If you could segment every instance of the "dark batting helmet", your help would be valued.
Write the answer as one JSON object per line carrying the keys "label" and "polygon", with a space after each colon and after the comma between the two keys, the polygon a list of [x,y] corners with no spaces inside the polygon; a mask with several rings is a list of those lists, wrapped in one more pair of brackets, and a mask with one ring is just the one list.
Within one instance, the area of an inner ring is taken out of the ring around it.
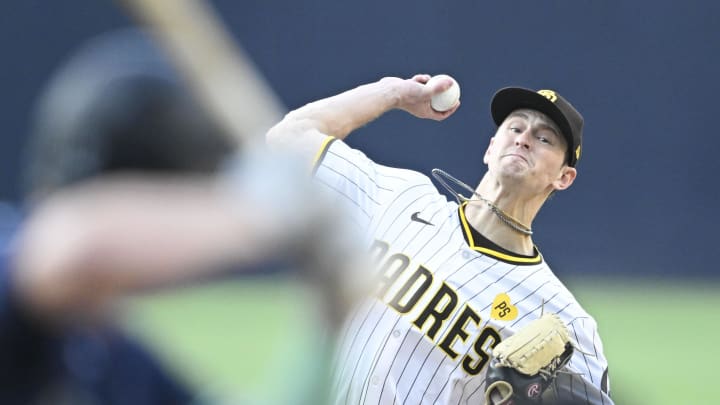
{"label": "dark batting helmet", "polygon": [[60,187],[103,173],[122,171],[212,172],[233,150],[233,144],[195,103],[161,52],[153,44],[147,34],[134,28],[102,35],[88,42],[70,57],[53,76],[39,100],[25,158],[24,183],[26,195],[39,198]]}

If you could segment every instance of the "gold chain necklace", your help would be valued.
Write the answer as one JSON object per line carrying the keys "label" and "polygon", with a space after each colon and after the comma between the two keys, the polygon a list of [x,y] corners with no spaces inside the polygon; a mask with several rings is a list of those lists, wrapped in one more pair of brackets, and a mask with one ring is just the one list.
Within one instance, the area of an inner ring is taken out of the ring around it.
{"label": "gold chain necklace", "polygon": [[532,235],[533,233],[532,229],[515,218],[505,212],[500,208],[490,201],[484,198],[479,194],[477,192],[473,192],[474,195],[478,197],[478,199],[486,204],[490,209],[500,220],[513,229],[525,235]]}
{"label": "gold chain necklace", "polygon": [[[435,168],[432,172],[433,177],[445,187],[450,192],[455,195],[459,203],[474,201],[480,201],[486,204],[491,211],[504,223],[512,229],[527,236],[533,235],[532,229],[504,211],[489,200],[484,198],[474,190],[464,183],[443,170]],[[473,196],[477,196],[479,198],[475,200],[466,197],[456,191],[446,182],[449,181],[471,192]]]}

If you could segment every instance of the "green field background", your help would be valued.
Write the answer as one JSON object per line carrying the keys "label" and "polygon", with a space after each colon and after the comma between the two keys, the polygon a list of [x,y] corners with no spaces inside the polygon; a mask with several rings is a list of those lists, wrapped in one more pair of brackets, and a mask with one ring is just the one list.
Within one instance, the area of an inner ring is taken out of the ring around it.
{"label": "green field background", "polygon": [[[126,323],[131,330],[147,343],[182,377],[214,399],[220,398],[226,403],[249,402],[275,404],[302,403],[310,394],[306,391],[319,383],[329,343],[321,338],[324,327],[313,292],[282,279],[253,279],[240,282],[223,282],[133,301],[128,306]],[[716,282],[686,282],[675,280],[656,282],[628,279],[565,280],[586,309],[597,319],[610,366],[611,391],[617,404],[644,405],[714,404],[714,375],[710,370],[720,352],[715,346],[720,340],[720,284]]]}

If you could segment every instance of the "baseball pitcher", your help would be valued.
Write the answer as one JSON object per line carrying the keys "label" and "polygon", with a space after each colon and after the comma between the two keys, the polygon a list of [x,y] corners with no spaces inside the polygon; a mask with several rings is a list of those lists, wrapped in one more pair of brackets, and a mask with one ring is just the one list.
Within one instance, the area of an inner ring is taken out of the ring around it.
{"label": "baseball pitcher", "polygon": [[[442,113],[431,108],[431,98],[454,85],[450,78],[427,84],[431,76],[421,74],[408,79],[386,78],[304,106],[290,113],[266,135],[270,146],[294,148],[313,162],[314,178],[336,193],[339,201],[352,208],[352,221],[367,231],[368,239],[357,243],[368,247],[376,268],[376,284],[372,297],[356,308],[346,320],[333,366],[332,402],[340,404],[611,404],[606,361],[595,321],[554,274],[533,241],[532,221],[551,194],[569,188],[574,182],[581,153],[583,118],[569,102],[554,91],[507,88],[498,91],[491,102],[491,114],[498,127],[486,150],[475,154],[488,168],[477,187],[458,195],[458,202],[446,200],[426,175],[413,171],[379,165],[342,141],[353,131],[395,108],[420,118],[442,120],[455,113],[460,103]],[[437,171],[441,185],[463,185],[445,173]]]}

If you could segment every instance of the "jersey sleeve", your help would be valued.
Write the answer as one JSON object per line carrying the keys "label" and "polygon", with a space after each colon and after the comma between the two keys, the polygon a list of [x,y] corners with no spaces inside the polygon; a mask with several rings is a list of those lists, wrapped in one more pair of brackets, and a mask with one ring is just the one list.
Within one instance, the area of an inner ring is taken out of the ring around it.
{"label": "jersey sleeve", "polygon": [[0,253],[0,360],[0,404],[23,404],[36,403],[38,397],[52,398],[51,403],[69,403],[65,398],[89,397],[97,399],[90,402],[103,404],[176,405],[195,403],[188,389],[171,375],[138,344],[109,328],[70,328],[58,330],[48,327],[27,314],[15,293],[9,256]]}
{"label": "jersey sleeve", "polygon": [[34,322],[26,313],[22,308],[14,290],[12,279],[12,271],[10,268],[11,259],[9,254],[4,253],[0,255],[0,329],[4,344],[3,350],[14,343],[21,343],[31,337],[43,337],[46,331]]}
{"label": "jersey sleeve", "polygon": [[591,318],[578,318],[569,325],[572,339],[577,343],[577,348],[567,368],[568,373],[560,372],[556,380],[554,395],[561,401],[571,401],[571,403],[584,403],[594,405],[612,405],[613,402],[610,397],[610,391],[607,361],[603,353],[603,346],[598,333],[595,321]]}
{"label": "jersey sleeve", "polygon": [[377,164],[360,151],[352,148],[342,141],[328,136],[323,142],[313,161],[313,174],[316,180],[331,191],[347,209],[346,211],[352,216],[351,221],[363,229],[367,230],[384,203],[396,190],[407,182],[407,178],[402,175],[403,170],[391,168]]}
{"label": "jersey sleeve", "polygon": [[9,267],[10,257],[4,253],[0,255],[0,359],[0,376],[0,403],[29,403],[29,399],[38,389],[38,384],[42,383],[56,372],[60,354],[59,347],[59,340],[48,330],[32,319],[23,309],[15,293],[12,281],[12,271]]}

